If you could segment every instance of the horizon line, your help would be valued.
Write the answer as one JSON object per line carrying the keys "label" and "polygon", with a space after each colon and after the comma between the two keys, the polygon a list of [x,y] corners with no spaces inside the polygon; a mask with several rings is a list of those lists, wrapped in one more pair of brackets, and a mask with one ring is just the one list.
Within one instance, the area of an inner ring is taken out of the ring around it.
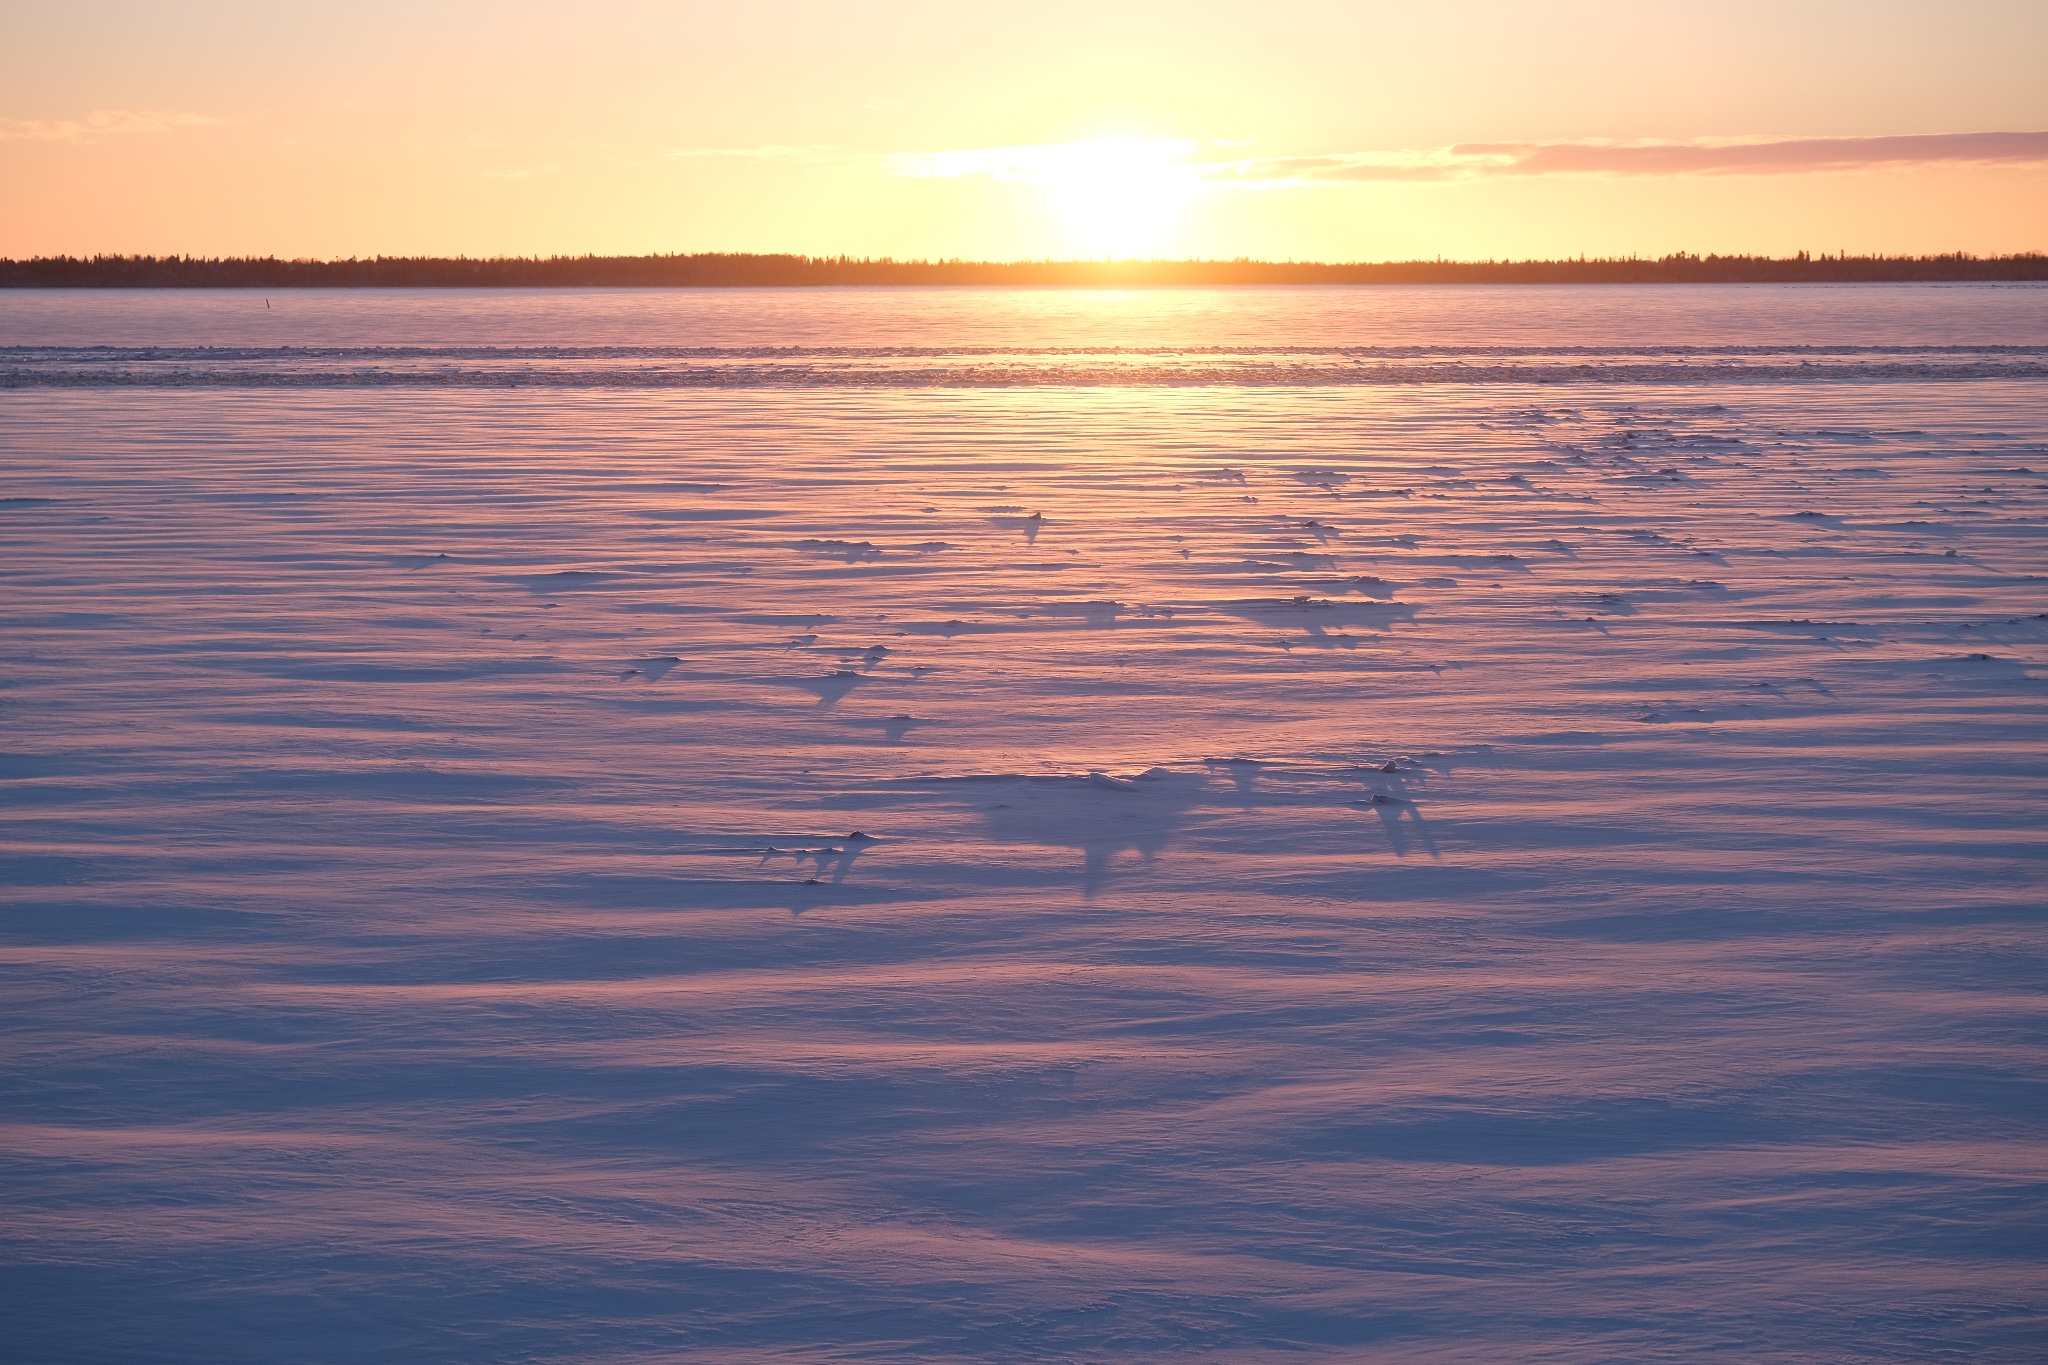
{"label": "horizon line", "polygon": [[1465,260],[1426,259],[1374,262],[1270,261],[1251,258],[1033,259],[1010,262],[753,253],[678,253],[634,256],[298,258],[110,255],[0,259],[0,287],[12,288],[715,287],[1056,286],[1120,288],[1307,285],[1892,282],[2048,282],[2048,255],[2038,250],[1984,257],[1963,251],[1932,255],[1817,255],[1803,251],[1787,257],[1677,253],[1651,258],[1639,256]]}
{"label": "horizon line", "polygon": [[1946,252],[1797,252],[1783,256],[1741,251],[1696,253],[1682,250],[1661,254],[1465,257],[1447,256],[1327,260],[1318,258],[1233,256],[1023,256],[997,259],[959,256],[909,256],[730,250],[497,254],[382,253],[344,256],[97,252],[0,257],[0,267],[66,264],[256,264],[330,267],[387,263],[501,265],[667,262],[788,262],[812,265],[886,265],[916,267],[989,267],[1070,266],[1094,268],[1121,266],[1253,266],[1344,269],[1404,266],[1621,265],[1727,262],[1811,263],[1818,262],[2002,262],[2048,258],[2048,245],[2009,252],[1980,253],[1962,249]]}

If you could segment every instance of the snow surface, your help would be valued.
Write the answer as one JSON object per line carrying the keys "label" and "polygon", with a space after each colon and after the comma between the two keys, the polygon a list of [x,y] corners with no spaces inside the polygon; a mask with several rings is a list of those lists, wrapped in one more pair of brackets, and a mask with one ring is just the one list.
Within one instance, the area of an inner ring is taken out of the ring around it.
{"label": "snow surface", "polygon": [[[1319,367],[1343,346],[1413,346],[1435,296],[1474,356],[1530,344],[1511,301],[1483,337],[1470,291],[1419,291],[1406,322],[1330,318],[1372,291],[818,297],[859,354],[916,372],[851,382],[809,353],[749,356],[741,379],[636,384],[615,356],[621,295],[530,301],[514,327],[476,323],[477,295],[317,297],[314,334],[251,335],[247,295],[28,296],[0,324],[5,901],[0,903],[0,1325],[19,1361],[706,1360],[2039,1360],[2048,1303],[2043,834],[2048,595],[2047,291],[1743,291],[1751,315],[1789,315],[1764,374],[1673,374],[1640,357],[1655,338],[1732,355],[1744,318],[1709,336],[1675,290],[1586,292],[1577,348],[1625,313],[1632,329],[1564,383],[1248,379],[1293,314]],[[631,365],[704,367],[692,347],[761,348],[805,295],[684,297]],[[1149,319],[1227,349],[1115,379],[1025,375],[1131,344]],[[1867,348],[1792,383],[1786,347],[1972,346],[1991,377],[1928,380]],[[339,361],[312,382],[283,345],[357,346],[388,315],[393,343],[479,354]],[[506,388],[504,347],[561,345],[549,383]],[[135,376],[136,356],[78,352],[108,346],[179,348],[177,385]],[[993,309],[1008,335],[932,340]]]}

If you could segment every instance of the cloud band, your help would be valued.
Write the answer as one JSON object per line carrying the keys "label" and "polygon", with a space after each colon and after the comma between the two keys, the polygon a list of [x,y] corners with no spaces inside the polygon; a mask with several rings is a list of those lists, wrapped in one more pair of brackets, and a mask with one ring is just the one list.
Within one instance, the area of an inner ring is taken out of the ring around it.
{"label": "cloud band", "polygon": [[1203,169],[1210,178],[1251,182],[1429,181],[1562,175],[1591,176],[1783,175],[1942,165],[2048,165],[2048,132],[1989,132],[1983,133],[1826,138],[1759,138],[1627,143],[1610,141],[1477,143],[1424,151],[1265,158],[1212,164]]}

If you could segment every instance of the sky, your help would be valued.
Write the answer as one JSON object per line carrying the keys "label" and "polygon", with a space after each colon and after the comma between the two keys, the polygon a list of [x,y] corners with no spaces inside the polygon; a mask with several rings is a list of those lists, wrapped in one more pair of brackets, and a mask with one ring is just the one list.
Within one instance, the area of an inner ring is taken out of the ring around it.
{"label": "sky", "polygon": [[1131,256],[1352,260],[1751,252],[2002,253],[2048,246],[2048,3],[2012,3],[1289,3],[753,3],[40,3],[0,0],[0,255],[130,253],[312,257],[757,251],[989,259]]}

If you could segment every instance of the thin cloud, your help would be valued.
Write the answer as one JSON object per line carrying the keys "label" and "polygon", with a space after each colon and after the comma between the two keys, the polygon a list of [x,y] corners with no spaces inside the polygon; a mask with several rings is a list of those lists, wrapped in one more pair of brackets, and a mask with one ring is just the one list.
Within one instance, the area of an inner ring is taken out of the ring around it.
{"label": "thin cloud", "polygon": [[1989,132],[1985,133],[1826,138],[1756,138],[1622,143],[1607,141],[1474,143],[1429,150],[1264,158],[1209,164],[1202,169],[1209,178],[1251,183],[1333,183],[1371,181],[1434,181],[1557,175],[1635,177],[1705,175],[1778,175],[1920,166],[2048,165],[2048,132]]}
{"label": "thin cloud", "polygon": [[1031,183],[1071,176],[1076,166],[1182,165],[1198,173],[1207,167],[1187,159],[1199,144],[1189,139],[1107,138],[1075,142],[1019,145],[923,153],[896,154],[887,159],[893,175],[925,179],[982,178],[1014,183]]}
{"label": "thin cloud", "polygon": [[79,143],[91,141],[97,136],[168,132],[228,125],[241,121],[192,112],[100,110],[74,120],[0,120],[0,141],[42,141]]}

